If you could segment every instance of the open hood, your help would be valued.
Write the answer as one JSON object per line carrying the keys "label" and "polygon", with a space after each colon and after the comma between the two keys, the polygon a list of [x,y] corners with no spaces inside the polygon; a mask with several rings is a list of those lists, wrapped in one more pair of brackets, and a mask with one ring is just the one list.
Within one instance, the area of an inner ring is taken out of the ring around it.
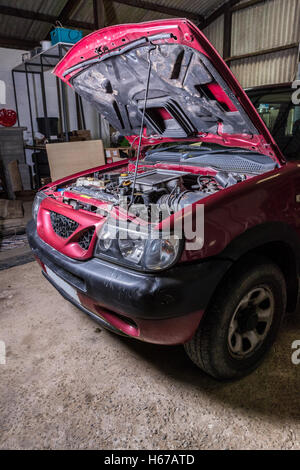
{"label": "open hood", "polygon": [[132,143],[137,143],[141,125],[148,74],[150,63],[149,87],[145,115],[142,145],[147,146],[164,142],[181,141],[197,141],[210,142],[232,147],[239,147],[255,151],[272,157],[280,165],[285,161],[277,145],[246,95],[226,64],[207,39],[194,24],[185,19],[172,19],[146,23],[123,25],[108,27],[90,34],[74,45],[56,67],[53,73],[74,88],[76,92],[93,105],[110,123],[116,129]]}

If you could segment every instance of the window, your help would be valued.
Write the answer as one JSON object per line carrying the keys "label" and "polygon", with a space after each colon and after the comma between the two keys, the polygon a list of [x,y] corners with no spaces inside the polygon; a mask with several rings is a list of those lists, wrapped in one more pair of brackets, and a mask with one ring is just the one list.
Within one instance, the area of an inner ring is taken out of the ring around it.
{"label": "window", "polygon": [[283,91],[276,90],[267,92],[263,90],[248,92],[249,96],[261,117],[270,131],[280,148],[287,159],[300,159],[300,105],[293,104],[292,97],[294,90],[291,88]]}

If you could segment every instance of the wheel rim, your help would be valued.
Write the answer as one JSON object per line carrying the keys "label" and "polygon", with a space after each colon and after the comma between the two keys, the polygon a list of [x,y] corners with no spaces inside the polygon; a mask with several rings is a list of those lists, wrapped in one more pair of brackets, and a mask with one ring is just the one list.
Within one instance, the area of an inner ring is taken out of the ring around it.
{"label": "wheel rim", "polygon": [[274,296],[270,289],[266,286],[261,286],[253,289],[244,296],[238,305],[231,320],[228,332],[228,345],[230,353],[235,359],[244,359],[254,354],[262,345],[270,330],[274,315]]}

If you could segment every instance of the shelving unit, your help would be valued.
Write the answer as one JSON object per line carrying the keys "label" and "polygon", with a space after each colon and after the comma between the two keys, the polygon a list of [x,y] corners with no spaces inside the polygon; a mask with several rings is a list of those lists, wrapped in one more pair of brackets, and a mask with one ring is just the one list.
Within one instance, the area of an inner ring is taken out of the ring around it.
{"label": "shelving unit", "polygon": [[[50,132],[48,120],[47,99],[45,86],[44,73],[52,69],[64,56],[73,44],[60,42],[48,49],[34,56],[15,67],[12,71],[12,76],[16,108],[18,119],[18,125],[20,125],[20,117],[18,103],[18,91],[16,87],[15,74],[20,73],[25,75],[26,89],[28,101],[32,138],[32,142],[34,142],[34,130],[33,121],[32,98],[30,93],[29,78],[29,74],[38,75],[40,78],[41,92],[42,96],[43,112],[46,119],[46,137],[50,139]],[[67,111],[67,104],[65,84],[56,77],[57,88],[59,115],[60,120],[64,137],[63,141],[69,141],[68,134],[70,130],[68,126]],[[76,102],[77,116],[79,123],[81,129],[85,129],[85,122],[81,98],[74,91],[74,95]],[[30,146],[25,146],[25,148],[36,149],[41,149],[34,145]]]}
{"label": "shelving unit", "polygon": [[[50,140],[51,132],[48,116],[47,95],[47,90],[45,86],[45,79],[44,74],[55,67],[73,45],[69,43],[59,42],[48,49],[39,53],[21,63],[12,70],[12,77],[15,101],[19,127],[22,120],[18,104],[18,94],[22,91],[24,94],[24,88],[19,89],[16,85],[16,74],[23,74],[24,78],[24,85],[27,96],[30,121],[30,129],[32,137],[32,144],[28,144],[24,143],[24,150],[33,150],[34,176],[32,175],[35,189],[41,186],[41,177],[45,177],[50,176],[45,144],[36,144],[34,136],[34,119],[38,117],[45,117],[45,131],[43,132],[49,143],[60,142],[68,142],[70,129],[68,122],[68,104],[66,86],[62,81],[56,78],[56,83],[58,107],[58,114],[59,118],[61,135],[58,140]],[[40,80],[40,86],[42,101],[43,116],[34,116],[33,111],[34,107],[32,102],[34,98],[30,88],[29,75],[38,76]],[[82,102],[81,97],[73,91],[77,114],[77,125],[78,129],[84,129],[86,128]]]}

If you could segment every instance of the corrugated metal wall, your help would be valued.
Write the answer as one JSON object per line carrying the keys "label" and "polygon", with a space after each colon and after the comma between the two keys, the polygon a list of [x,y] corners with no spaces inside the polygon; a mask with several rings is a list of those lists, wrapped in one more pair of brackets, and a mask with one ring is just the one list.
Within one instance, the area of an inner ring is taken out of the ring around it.
{"label": "corrugated metal wall", "polygon": [[251,58],[233,61],[231,65],[231,70],[241,83],[244,88],[272,84],[288,83],[294,80],[297,66],[297,50],[286,50],[286,51],[268,54],[263,55]]}
{"label": "corrugated metal wall", "polygon": [[[233,13],[232,24],[231,56],[237,56],[265,50],[300,42],[300,0],[266,0],[261,3]],[[290,82],[294,80],[298,61],[298,52],[296,48],[232,61],[230,65],[233,72],[244,87],[249,87]],[[221,27],[219,20],[210,25],[204,32],[219,51],[223,53],[223,43],[224,19]]]}
{"label": "corrugated metal wall", "polygon": [[203,30],[203,32],[221,55],[222,57],[223,55],[223,47],[224,25],[224,15],[222,15],[214,22]]}

